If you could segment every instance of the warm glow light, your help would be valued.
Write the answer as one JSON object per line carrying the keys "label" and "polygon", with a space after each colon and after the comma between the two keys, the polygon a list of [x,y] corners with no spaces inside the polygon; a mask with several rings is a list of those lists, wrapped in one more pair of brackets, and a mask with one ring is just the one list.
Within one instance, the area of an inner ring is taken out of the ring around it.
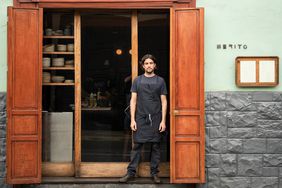
{"label": "warm glow light", "polygon": [[132,54],[132,49],[130,49],[129,52],[129,54]]}
{"label": "warm glow light", "polygon": [[122,54],[122,50],[120,49],[116,49],[116,53],[117,55],[121,55]]}

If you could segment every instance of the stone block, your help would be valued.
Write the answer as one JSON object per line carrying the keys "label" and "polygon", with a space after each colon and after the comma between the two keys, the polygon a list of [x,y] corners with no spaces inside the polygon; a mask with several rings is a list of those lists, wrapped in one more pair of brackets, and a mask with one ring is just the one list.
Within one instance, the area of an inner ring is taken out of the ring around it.
{"label": "stone block", "polygon": [[262,155],[250,154],[241,154],[243,155],[238,155],[238,175],[241,176],[261,176],[262,174]]}
{"label": "stone block", "polygon": [[227,151],[227,139],[223,138],[219,139],[210,139],[209,143],[210,145],[209,144],[210,153],[226,153]]}
{"label": "stone block", "polygon": [[209,168],[218,168],[221,160],[220,155],[221,154],[206,154],[206,167]]}
{"label": "stone block", "polygon": [[282,167],[282,154],[264,154],[263,157],[263,166],[268,167]]}
{"label": "stone block", "polygon": [[6,124],[6,112],[0,112],[0,124]]}
{"label": "stone block", "polygon": [[6,169],[5,162],[0,162],[0,178],[4,178],[6,175]]}
{"label": "stone block", "polygon": [[222,177],[221,180],[221,187],[224,188],[250,188],[251,186],[251,178],[249,177]]}
{"label": "stone block", "polygon": [[4,178],[0,178],[0,187],[3,188],[11,188],[14,186],[6,184],[6,179]]}
{"label": "stone block", "polygon": [[243,143],[243,153],[266,153],[266,139],[260,139],[254,138],[256,139],[246,139]]}
{"label": "stone block", "polygon": [[235,176],[237,173],[237,161],[236,154],[222,154],[221,156],[220,171],[220,175],[225,176]]}
{"label": "stone block", "polygon": [[0,92],[0,112],[5,112],[6,110],[6,93]]}
{"label": "stone block", "polygon": [[230,111],[227,115],[228,127],[236,127],[240,128],[251,127],[255,127],[257,124],[257,113],[255,112],[235,112]]}
{"label": "stone block", "polygon": [[282,139],[267,139],[267,153],[282,153]]}
{"label": "stone block", "polygon": [[262,103],[258,103],[257,107],[258,109],[257,114],[258,112],[258,117],[259,119],[272,120],[281,120],[282,118],[282,103],[280,102],[260,102]]}
{"label": "stone block", "polygon": [[251,186],[253,188],[278,188],[278,177],[252,177],[252,181]]}
{"label": "stone block", "polygon": [[0,138],[6,138],[6,125],[4,124],[0,124]]}
{"label": "stone block", "polygon": [[226,98],[226,110],[231,111],[256,111],[256,104],[252,102],[252,97],[249,93],[245,92],[229,92],[231,93],[227,93]]}
{"label": "stone block", "polygon": [[280,92],[273,92],[273,101],[278,102],[282,102],[282,93]]}
{"label": "stone block", "polygon": [[226,93],[224,92],[211,92],[210,95],[210,110],[217,111],[221,111],[225,110],[226,106]]}
{"label": "stone block", "polygon": [[282,167],[279,167],[279,177],[282,177]]}
{"label": "stone block", "polygon": [[210,96],[209,92],[205,92],[205,110],[208,111],[210,110]]}
{"label": "stone block", "polygon": [[218,168],[209,168],[208,171],[208,182],[207,180],[208,184],[208,188],[216,188],[220,187],[220,169]]}
{"label": "stone block", "polygon": [[210,127],[211,126],[227,126],[227,114],[226,112],[210,111],[208,112],[206,112],[206,126]]}
{"label": "stone block", "polygon": [[273,101],[273,92],[261,91],[263,92],[255,92],[251,93],[254,95],[252,97],[253,101],[258,102],[269,102]]}
{"label": "stone block", "polygon": [[257,136],[257,133],[256,128],[228,128],[228,137],[231,138],[252,138]]}
{"label": "stone block", "polygon": [[219,126],[215,127],[210,127],[209,132],[210,130],[210,138],[222,138],[227,137],[227,126]]}
{"label": "stone block", "polygon": [[258,137],[273,138],[282,138],[282,121],[280,120],[276,121],[266,120],[261,120],[259,121],[258,122],[257,131],[257,135]]}
{"label": "stone block", "polygon": [[210,151],[209,144],[210,146],[209,137],[209,129],[210,128],[206,127],[205,132],[205,152],[207,153],[211,152]]}
{"label": "stone block", "polygon": [[279,167],[263,167],[262,170],[262,176],[267,177],[278,177],[279,175]]}
{"label": "stone block", "polygon": [[242,140],[238,139],[228,139],[227,142],[227,151],[230,153],[242,153],[243,151],[243,144]]}
{"label": "stone block", "polygon": [[4,138],[0,138],[0,162],[2,162],[6,161],[6,139]]}

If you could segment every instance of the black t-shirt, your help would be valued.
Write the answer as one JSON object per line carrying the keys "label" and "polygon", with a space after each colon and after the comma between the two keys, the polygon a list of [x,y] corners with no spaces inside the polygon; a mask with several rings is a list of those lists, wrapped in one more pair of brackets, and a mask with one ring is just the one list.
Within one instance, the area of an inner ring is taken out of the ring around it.
{"label": "black t-shirt", "polygon": [[136,92],[137,94],[137,109],[136,113],[143,114],[153,114],[161,112],[161,95],[167,95],[167,90],[165,82],[163,78],[157,75],[155,75],[152,77],[146,77],[144,74],[139,76],[134,80],[131,88],[131,92]]}

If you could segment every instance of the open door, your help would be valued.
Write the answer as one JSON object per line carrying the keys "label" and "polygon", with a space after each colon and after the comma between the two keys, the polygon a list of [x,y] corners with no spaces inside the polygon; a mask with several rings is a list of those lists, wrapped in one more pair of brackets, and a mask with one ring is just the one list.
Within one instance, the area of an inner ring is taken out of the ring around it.
{"label": "open door", "polygon": [[8,80],[7,97],[7,113],[8,117],[7,126],[7,183],[12,184],[22,184],[41,183],[41,96],[41,66],[42,30],[42,9],[23,9],[8,7]]}
{"label": "open door", "polygon": [[171,150],[170,175],[171,183],[203,183],[205,180],[205,167],[204,163],[205,151],[204,107],[204,42],[203,38],[204,34],[203,19],[204,13],[203,9],[195,9],[173,8],[171,10],[171,72],[170,76],[171,84],[171,110],[170,114],[171,122]]}

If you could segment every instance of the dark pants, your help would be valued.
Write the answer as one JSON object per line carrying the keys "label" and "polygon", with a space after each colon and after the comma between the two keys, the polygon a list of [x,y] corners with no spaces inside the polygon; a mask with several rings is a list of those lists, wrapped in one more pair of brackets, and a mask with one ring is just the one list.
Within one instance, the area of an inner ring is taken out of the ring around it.
{"label": "dark pants", "polygon": [[[131,160],[127,168],[127,173],[132,176],[135,176],[136,172],[136,169],[140,161],[141,156],[141,152],[142,146],[145,144],[141,143],[134,143],[134,146],[131,152]],[[158,171],[159,172],[158,168],[160,161],[160,142],[152,142],[151,145],[151,176],[157,175]]]}

